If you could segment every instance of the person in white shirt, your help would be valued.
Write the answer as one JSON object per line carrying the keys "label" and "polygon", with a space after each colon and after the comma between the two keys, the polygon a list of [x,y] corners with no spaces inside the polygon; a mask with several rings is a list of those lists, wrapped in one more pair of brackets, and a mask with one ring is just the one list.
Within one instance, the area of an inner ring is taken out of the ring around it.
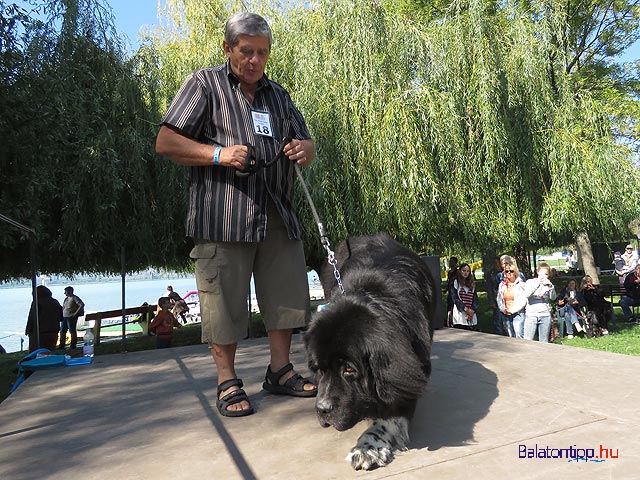
{"label": "person in white shirt", "polygon": [[81,299],[76,294],[75,296],[73,287],[69,286],[64,289],[65,295],[66,296],[63,305],[63,319],[61,323],[59,346],[59,349],[64,350],[66,342],[66,335],[68,330],[71,336],[70,343],[70,348],[72,349],[76,348],[77,340],[77,327],[78,317],[84,314],[84,309],[85,305]]}
{"label": "person in white shirt", "polygon": [[550,330],[552,322],[550,306],[557,296],[554,285],[549,278],[551,271],[550,266],[546,263],[539,263],[537,270],[537,277],[527,280],[524,287],[524,293],[527,300],[525,311],[524,338],[532,341],[537,333],[539,342],[548,342]]}

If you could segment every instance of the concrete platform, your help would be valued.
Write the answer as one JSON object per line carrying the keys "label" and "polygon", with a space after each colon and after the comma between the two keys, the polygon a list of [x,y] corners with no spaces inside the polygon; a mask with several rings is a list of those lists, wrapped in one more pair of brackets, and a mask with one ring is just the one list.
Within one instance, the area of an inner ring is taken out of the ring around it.
{"label": "concrete platform", "polygon": [[[583,349],[520,341],[479,333],[447,329],[437,331],[433,357],[434,370],[431,384],[421,401],[411,428],[412,449],[397,457],[390,466],[370,472],[356,472],[342,459],[366,426],[362,423],[346,433],[320,427],[315,418],[313,400],[273,396],[260,391],[268,356],[265,339],[242,342],[238,352],[238,371],[258,413],[238,420],[220,417],[215,407],[215,381],[213,364],[206,345],[97,357],[92,365],[37,372],[0,405],[0,479],[297,479],[397,478],[402,479],[640,479],[640,385],[640,358]],[[617,458],[568,459],[564,458],[519,458],[524,449],[533,453],[558,455],[558,449],[579,449],[578,454],[601,456],[601,450]],[[304,348],[296,336],[292,359],[302,373],[307,373]]]}

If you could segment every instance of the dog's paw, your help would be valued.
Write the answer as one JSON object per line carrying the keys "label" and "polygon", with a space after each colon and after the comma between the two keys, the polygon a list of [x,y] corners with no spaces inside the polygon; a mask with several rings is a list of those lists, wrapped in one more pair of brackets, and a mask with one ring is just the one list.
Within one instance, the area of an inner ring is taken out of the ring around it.
{"label": "dog's paw", "polygon": [[371,470],[388,465],[393,460],[394,456],[393,451],[388,447],[377,447],[364,445],[360,446],[358,445],[353,448],[347,456],[346,460],[351,463],[352,467],[356,470]]}
{"label": "dog's paw", "polygon": [[374,421],[370,427],[360,436],[357,443],[346,457],[346,460],[351,463],[352,467],[357,470],[371,470],[388,465],[394,458],[394,452],[405,450],[408,442],[408,422],[406,418],[400,417],[387,420],[380,420]]}

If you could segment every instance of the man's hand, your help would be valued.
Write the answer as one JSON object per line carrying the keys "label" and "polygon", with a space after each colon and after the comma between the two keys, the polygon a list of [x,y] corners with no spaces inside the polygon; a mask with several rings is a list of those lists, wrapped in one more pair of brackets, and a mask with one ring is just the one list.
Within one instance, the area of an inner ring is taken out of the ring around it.
{"label": "man's hand", "polygon": [[299,166],[307,166],[315,157],[315,146],[313,141],[309,139],[303,140],[293,139],[284,147],[284,153],[291,161],[295,161]]}
{"label": "man's hand", "polygon": [[248,148],[244,145],[235,145],[228,147],[224,147],[221,149],[219,157],[220,161],[220,165],[225,166],[232,167],[242,171],[244,168],[245,162],[248,152]]}

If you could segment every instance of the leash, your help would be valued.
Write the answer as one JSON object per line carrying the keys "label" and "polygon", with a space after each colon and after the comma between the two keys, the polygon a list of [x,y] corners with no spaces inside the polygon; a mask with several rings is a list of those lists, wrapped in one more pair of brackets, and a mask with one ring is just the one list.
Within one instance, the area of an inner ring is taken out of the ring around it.
{"label": "leash", "polygon": [[262,168],[268,168],[280,160],[285,157],[284,152],[285,146],[293,139],[287,135],[283,140],[276,155],[272,160],[268,161],[261,159],[257,159],[255,153],[255,148],[249,143],[242,144],[247,147],[247,155],[244,162],[243,170],[236,170],[235,173],[237,177],[246,177],[255,173]]}
{"label": "leash", "polygon": [[[334,253],[331,249],[329,240],[323,225],[320,219],[298,164],[294,162],[294,167],[298,178],[301,184],[319,231],[321,243],[327,253],[327,260],[333,269],[333,273],[341,293],[344,294],[345,292],[340,273],[337,264]],[[268,161],[261,159],[257,159],[255,155],[255,148],[249,143],[244,144],[248,150],[246,159],[243,166],[243,170],[236,170],[235,173],[237,177],[246,177],[254,174],[262,168],[267,168],[281,159],[285,157],[284,152],[285,146],[292,140],[292,136],[286,136],[281,143],[277,154],[272,160]]]}
{"label": "leash", "polygon": [[317,225],[322,246],[325,248],[328,257],[327,260],[329,264],[333,267],[333,272],[341,294],[344,294],[345,292],[340,273],[337,264],[334,253],[331,249],[330,243],[326,232],[317,212],[304,179],[302,175],[298,164],[294,162],[294,167],[298,178],[305,194],[308,203],[310,207],[315,221]]}

